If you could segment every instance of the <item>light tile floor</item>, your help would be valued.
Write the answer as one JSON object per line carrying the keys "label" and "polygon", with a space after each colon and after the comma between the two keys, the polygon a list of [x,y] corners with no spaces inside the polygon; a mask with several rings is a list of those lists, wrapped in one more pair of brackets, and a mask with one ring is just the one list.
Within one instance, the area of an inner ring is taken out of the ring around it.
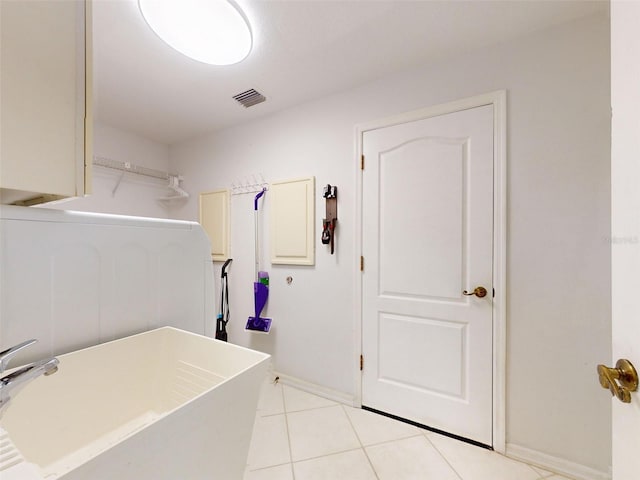
{"label": "light tile floor", "polygon": [[363,410],[350,407],[267,380],[262,387],[244,480],[561,480],[566,478],[477,447]]}

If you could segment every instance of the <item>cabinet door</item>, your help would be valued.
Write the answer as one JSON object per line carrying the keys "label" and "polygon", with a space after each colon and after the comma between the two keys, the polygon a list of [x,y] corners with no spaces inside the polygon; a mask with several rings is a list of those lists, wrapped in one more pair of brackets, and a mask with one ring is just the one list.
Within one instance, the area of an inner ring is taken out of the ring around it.
{"label": "cabinet door", "polygon": [[219,190],[211,192],[201,193],[199,199],[200,215],[200,223],[209,237],[211,243],[212,261],[225,261],[230,257],[229,250],[229,190]]}
{"label": "cabinet door", "polygon": [[269,195],[271,206],[270,214],[271,246],[271,264],[300,265],[315,265],[315,205],[314,201],[315,185],[315,177],[309,177],[272,183],[269,189]]}
{"label": "cabinet door", "polygon": [[1,89],[0,96],[2,123],[0,133],[0,182],[3,203],[32,199],[34,203],[48,199],[83,195],[85,191],[85,162],[86,72],[86,37],[90,29],[86,28],[90,4],[83,1],[4,1],[0,3],[1,65]]}

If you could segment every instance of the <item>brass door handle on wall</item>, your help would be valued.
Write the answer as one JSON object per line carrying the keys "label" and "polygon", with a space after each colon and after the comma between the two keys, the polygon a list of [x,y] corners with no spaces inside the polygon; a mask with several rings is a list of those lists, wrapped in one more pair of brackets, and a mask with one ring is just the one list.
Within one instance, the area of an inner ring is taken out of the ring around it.
{"label": "brass door handle on wall", "polygon": [[472,296],[474,295],[480,298],[486,297],[487,293],[487,289],[481,286],[477,286],[471,293],[466,290],[463,291],[463,295],[468,296]]}
{"label": "brass door handle on wall", "polygon": [[623,403],[631,403],[631,392],[638,390],[638,374],[631,362],[625,359],[619,359],[616,364],[616,368],[610,368],[603,365],[598,365],[597,370],[601,386],[610,390],[611,394],[616,396]]}

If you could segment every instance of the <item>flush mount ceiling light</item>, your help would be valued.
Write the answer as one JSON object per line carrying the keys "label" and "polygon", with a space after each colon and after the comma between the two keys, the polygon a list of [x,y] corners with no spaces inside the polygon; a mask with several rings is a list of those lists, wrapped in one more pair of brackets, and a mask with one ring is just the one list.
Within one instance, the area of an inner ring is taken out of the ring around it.
{"label": "flush mount ceiling light", "polygon": [[249,24],[240,8],[228,0],[138,0],[140,10],[145,20],[152,30],[167,44],[184,55],[201,62],[214,65],[230,65],[242,61],[249,53],[252,47],[252,34]]}

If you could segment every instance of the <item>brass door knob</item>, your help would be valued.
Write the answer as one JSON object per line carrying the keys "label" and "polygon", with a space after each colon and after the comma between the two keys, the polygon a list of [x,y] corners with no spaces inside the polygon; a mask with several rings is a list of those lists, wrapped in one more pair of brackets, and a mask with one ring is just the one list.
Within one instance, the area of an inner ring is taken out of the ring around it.
{"label": "brass door knob", "polygon": [[481,286],[477,286],[471,293],[466,290],[463,291],[463,295],[468,296],[472,296],[474,295],[480,298],[486,297],[487,293],[487,289]]}
{"label": "brass door knob", "polygon": [[631,403],[631,392],[637,391],[638,387],[638,374],[631,362],[625,359],[619,359],[616,364],[616,368],[611,368],[604,365],[597,365],[597,371],[599,376],[599,380],[602,387],[610,390],[611,394],[616,396],[623,403]]}

